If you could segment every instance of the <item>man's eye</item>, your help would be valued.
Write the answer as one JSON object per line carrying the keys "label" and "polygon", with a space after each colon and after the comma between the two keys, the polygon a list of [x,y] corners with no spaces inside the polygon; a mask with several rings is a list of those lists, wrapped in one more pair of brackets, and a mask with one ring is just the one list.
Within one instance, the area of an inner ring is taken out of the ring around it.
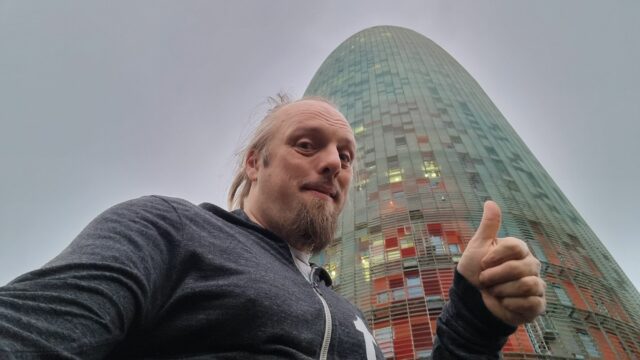
{"label": "man's eye", "polygon": [[350,164],[351,162],[351,156],[348,154],[344,153],[340,155],[340,158],[343,163]]}
{"label": "man's eye", "polygon": [[296,147],[303,150],[312,150],[313,148],[313,144],[309,141],[300,141],[296,143]]}

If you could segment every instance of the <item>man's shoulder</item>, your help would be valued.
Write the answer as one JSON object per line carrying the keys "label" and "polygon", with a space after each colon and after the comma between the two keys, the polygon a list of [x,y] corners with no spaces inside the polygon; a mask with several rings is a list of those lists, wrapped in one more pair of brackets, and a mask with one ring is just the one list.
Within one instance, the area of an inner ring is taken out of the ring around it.
{"label": "man's shoulder", "polygon": [[175,197],[160,195],[148,195],[122,202],[112,207],[112,209],[119,209],[116,211],[134,212],[139,215],[156,217],[165,219],[172,218],[183,223],[199,223],[204,222],[210,225],[216,223],[223,227],[234,227],[238,226],[251,227],[250,222],[241,215],[236,212],[230,212],[220,207],[210,203],[202,203],[197,205],[187,200]]}
{"label": "man's shoulder", "polygon": [[114,205],[114,207],[135,208],[144,208],[167,207],[196,207],[198,206],[184,199],[169,196],[159,195],[154,194],[152,195],[145,195],[140,197],[127,200]]}
{"label": "man's shoulder", "polygon": [[202,212],[203,208],[187,200],[175,197],[160,195],[147,195],[117,203],[105,211],[108,212],[131,212],[152,215],[154,214],[159,215],[169,215],[180,216],[190,212]]}

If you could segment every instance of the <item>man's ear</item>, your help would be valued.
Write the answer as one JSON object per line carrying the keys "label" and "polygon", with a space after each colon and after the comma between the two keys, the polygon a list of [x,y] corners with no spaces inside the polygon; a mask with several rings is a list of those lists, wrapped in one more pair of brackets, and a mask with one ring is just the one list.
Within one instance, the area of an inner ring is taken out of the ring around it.
{"label": "man's ear", "polygon": [[244,165],[246,174],[250,181],[254,181],[257,180],[258,174],[259,169],[261,165],[260,162],[260,153],[255,150],[249,150],[247,155],[246,160]]}

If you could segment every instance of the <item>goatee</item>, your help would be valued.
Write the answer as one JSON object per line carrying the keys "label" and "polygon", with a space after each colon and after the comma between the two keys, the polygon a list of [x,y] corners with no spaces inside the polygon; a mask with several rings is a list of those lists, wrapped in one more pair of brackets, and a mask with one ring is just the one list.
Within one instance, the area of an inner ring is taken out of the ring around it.
{"label": "goatee", "polygon": [[312,199],[309,203],[299,202],[294,210],[294,215],[290,225],[291,233],[288,237],[290,246],[300,250],[306,250],[312,253],[316,253],[327,247],[332,241],[336,231],[338,215],[326,201],[321,199]]}

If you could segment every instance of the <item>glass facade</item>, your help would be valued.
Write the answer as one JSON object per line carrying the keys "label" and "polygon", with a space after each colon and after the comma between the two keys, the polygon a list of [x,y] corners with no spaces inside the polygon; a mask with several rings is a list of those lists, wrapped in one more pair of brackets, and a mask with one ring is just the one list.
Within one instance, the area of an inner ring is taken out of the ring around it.
{"label": "glass facade", "polygon": [[352,125],[358,142],[356,167],[349,201],[342,215],[336,242],[315,260],[322,263],[334,278],[336,289],[362,309],[367,317],[379,345],[389,358],[408,359],[428,357],[433,344],[437,317],[447,299],[455,265],[480,221],[483,201],[494,199],[502,207],[503,221],[500,236],[514,236],[525,240],[543,265],[543,275],[547,283],[548,312],[534,322],[521,326],[504,347],[505,358],[520,359],[559,357],[573,358],[640,359],[640,296],[604,247],[474,79],[447,52],[425,37],[411,30],[381,25],[353,35],[330,54],[311,81],[305,95],[318,95],[331,99],[343,112]]}

